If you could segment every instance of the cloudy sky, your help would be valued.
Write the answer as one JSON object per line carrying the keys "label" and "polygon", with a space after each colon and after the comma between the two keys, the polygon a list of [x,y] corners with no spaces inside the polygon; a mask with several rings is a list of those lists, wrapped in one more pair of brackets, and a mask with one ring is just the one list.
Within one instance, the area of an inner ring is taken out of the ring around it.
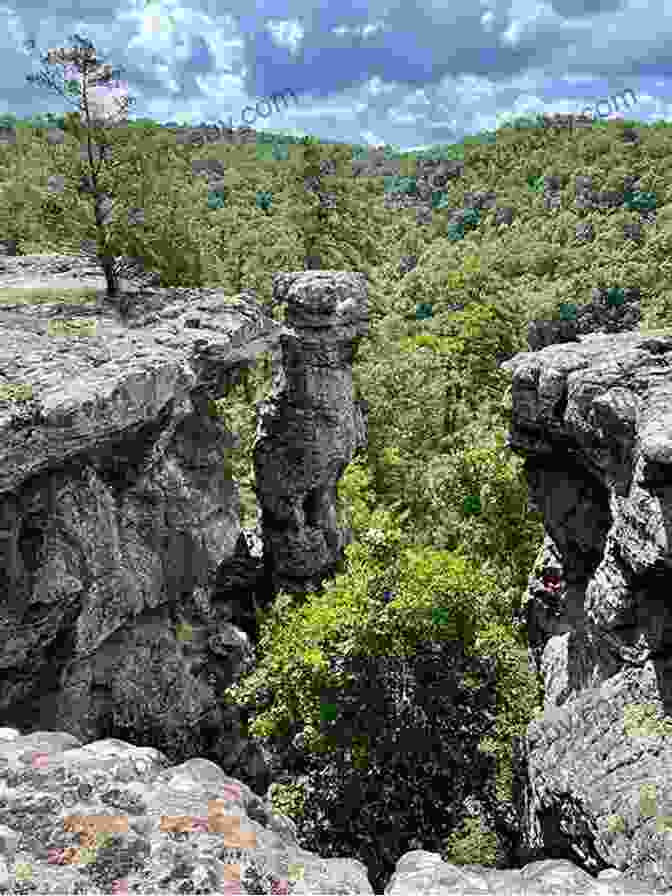
{"label": "cloudy sky", "polygon": [[[60,115],[76,107],[53,91],[26,82],[26,76],[44,70],[40,59],[50,48],[73,45],[68,36],[76,33],[93,41],[99,60],[121,69],[128,94],[135,99],[128,115],[184,123],[217,122],[362,144],[390,144],[406,149],[459,141],[464,136],[495,128],[505,119],[530,113],[578,113],[652,121],[669,118],[672,39],[672,4],[663,0],[460,0],[339,0],[187,0],[20,0],[0,7],[0,112],[26,118],[50,111]],[[61,75],[62,67],[45,69]]]}

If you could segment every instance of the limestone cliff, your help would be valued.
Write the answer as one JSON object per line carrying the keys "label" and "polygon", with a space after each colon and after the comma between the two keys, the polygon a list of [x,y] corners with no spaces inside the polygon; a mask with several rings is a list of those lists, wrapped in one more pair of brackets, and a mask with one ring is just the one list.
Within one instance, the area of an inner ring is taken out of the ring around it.
{"label": "limestone cliff", "polygon": [[[0,318],[0,719],[23,730],[61,730],[84,740],[113,736],[158,747],[176,762],[195,756],[212,758],[263,793],[270,782],[260,752],[241,736],[239,711],[222,701],[221,692],[255,662],[248,624],[254,617],[254,596],[272,597],[265,570],[277,564],[247,544],[253,535],[240,530],[238,485],[226,477],[224,460],[236,437],[208,413],[208,401],[220,398],[242,368],[267,351],[278,354],[281,339],[307,346],[311,340],[270,318],[248,292],[231,300],[217,290],[144,290],[124,323],[103,293],[90,305],[2,306]],[[272,435],[263,437],[262,500],[271,507],[274,486],[286,501],[286,481],[264,479],[277,447],[279,463],[292,472],[302,507],[313,503],[303,544],[306,550],[323,540],[321,556],[302,560],[299,543],[293,549],[299,575],[308,567],[316,581],[334,561],[342,540],[331,518],[331,502],[337,479],[364,436],[349,393],[347,309],[332,309],[318,296],[333,276],[322,271],[297,284],[304,314],[310,317],[310,302],[316,301],[316,350],[326,359],[321,371],[300,349],[282,360],[293,365],[284,375],[289,384],[304,383],[307,425],[294,427],[292,411],[276,419]],[[269,548],[292,541],[275,530],[262,536]],[[352,283],[338,274],[333,279],[341,300]],[[308,416],[313,413],[317,435],[311,441]],[[310,298],[312,277],[320,279],[320,286]],[[328,328],[338,323],[331,350]],[[332,354],[343,361],[338,371],[331,363]]]}
{"label": "limestone cliff", "polygon": [[517,740],[517,802],[523,833],[522,853],[527,860],[537,856],[568,859],[594,874],[610,866],[625,871],[625,877],[648,882],[653,893],[672,889],[672,756],[670,716],[672,712],[672,564],[670,541],[672,489],[672,336],[635,333],[590,336],[519,355],[502,365],[513,372],[510,446],[525,457],[532,504],[543,513],[546,536],[525,602],[531,661],[545,682],[544,716],[529,725],[527,737]]}

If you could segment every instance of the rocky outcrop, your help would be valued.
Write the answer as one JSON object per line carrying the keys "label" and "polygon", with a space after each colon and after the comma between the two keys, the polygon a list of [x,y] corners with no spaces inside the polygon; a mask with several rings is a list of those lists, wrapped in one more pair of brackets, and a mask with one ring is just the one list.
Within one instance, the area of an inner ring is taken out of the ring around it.
{"label": "rocky outcrop", "polygon": [[672,706],[672,558],[670,552],[670,499],[672,483],[672,336],[635,333],[594,335],[537,352],[519,354],[502,366],[513,373],[510,447],[525,457],[532,505],[543,513],[546,536],[524,603],[531,662],[545,683],[544,715],[530,724],[526,738],[517,739],[514,799],[521,819],[521,856],[568,859],[593,874],[610,867],[623,871],[626,878],[646,882],[652,893],[672,890],[672,750],[670,741]]}
{"label": "rocky outcrop", "polygon": [[[112,738],[85,744],[64,732],[38,731],[23,737],[17,729],[1,728],[0,739],[0,892],[8,894],[113,894],[127,896],[159,893],[246,894],[360,894],[374,896],[365,865],[352,858],[322,858],[299,846],[293,822],[213,762],[197,757],[173,767],[164,753],[153,748],[134,746]],[[458,866],[441,861],[439,855],[416,849],[400,857],[384,896],[461,896],[499,892],[517,896],[547,896],[550,892],[578,896],[648,896],[651,892],[612,869],[601,873],[598,880],[565,861],[541,861],[513,871],[497,871],[474,865]]]}
{"label": "rocky outcrop", "polygon": [[569,342],[577,342],[579,337],[599,333],[617,333],[635,330],[639,328],[641,317],[641,302],[638,288],[624,288],[621,304],[611,306],[608,301],[608,290],[596,286],[591,293],[591,301],[581,305],[566,304],[568,315],[567,319],[554,320],[544,319],[531,321],[528,327],[527,341],[530,351],[537,351],[550,345]]}
{"label": "rocky outcrop", "polygon": [[366,403],[354,398],[352,367],[355,345],[366,332],[368,317],[367,283],[364,274],[320,271],[277,274],[273,280],[273,304],[287,302],[286,323],[292,332],[281,334],[282,365],[277,365],[271,400],[260,404],[258,429],[254,450],[257,496],[260,507],[265,553],[274,590],[305,591],[315,588],[328,570],[333,570],[351,534],[337,525],[336,484],[357,451],[366,445]]}
{"label": "rocky outcrop", "polygon": [[214,762],[197,757],[174,768],[160,751],[108,738],[84,745],[71,735],[51,731],[22,736],[15,729],[0,729],[0,785],[3,797],[0,807],[0,891],[14,893],[34,891],[41,894],[90,893],[140,894],[194,892],[219,894],[248,893],[304,894],[373,893],[363,866],[353,859],[321,859],[298,846],[291,821],[276,813],[246,785],[227,776]]}
{"label": "rocky outcrop", "polygon": [[[252,665],[255,606],[273,599],[258,531],[255,540],[240,530],[238,486],[227,476],[225,461],[237,439],[211,411],[212,401],[226,394],[227,386],[263,352],[278,353],[280,338],[286,340],[288,396],[264,446],[261,471],[263,499],[273,508],[273,489],[279,490],[278,506],[291,501],[284,480],[265,479],[275,446],[307,516],[293,548],[300,574],[309,565],[316,582],[334,560],[342,540],[331,517],[336,481],[364,434],[358,417],[349,403],[348,353],[360,318],[348,311],[346,289],[362,290],[343,275],[336,275],[339,308],[320,298],[312,313],[310,299],[295,317],[316,335],[298,334],[267,316],[249,292],[232,299],[216,289],[146,290],[134,293],[125,323],[102,291],[95,302],[81,305],[3,305],[0,318],[0,719],[19,728],[62,730],[85,740],[114,735],[162,749],[176,762],[195,755],[214,759],[264,793],[270,783],[261,752],[243,737],[241,711],[225,702],[221,693]],[[303,430],[300,405],[291,406],[300,394],[307,399]],[[272,548],[278,536],[277,528],[263,538]],[[326,289],[330,274],[313,274]],[[302,561],[300,545],[314,553]]]}

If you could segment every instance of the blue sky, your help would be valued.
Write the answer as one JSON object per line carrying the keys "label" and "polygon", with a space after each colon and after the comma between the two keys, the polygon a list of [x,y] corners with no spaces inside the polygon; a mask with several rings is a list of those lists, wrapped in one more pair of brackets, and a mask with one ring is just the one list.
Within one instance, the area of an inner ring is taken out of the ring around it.
{"label": "blue sky", "polygon": [[[99,60],[121,69],[131,98],[130,118],[147,117],[160,121],[213,122],[300,134],[359,144],[390,144],[406,149],[459,141],[462,137],[498,127],[502,120],[529,113],[594,113],[598,102],[601,116],[635,118],[645,122],[671,118],[670,105],[672,18],[663,0],[565,0],[542,3],[525,0],[431,0],[364,2],[360,0],[231,0],[225,5],[218,0],[48,0],[20,0],[20,4],[0,5],[0,53],[3,61],[0,110],[25,118],[49,111],[59,115],[75,107],[49,89],[26,82],[26,76],[44,70],[39,58],[51,48],[72,45],[68,37],[76,32],[94,42]],[[269,104],[262,101],[284,92],[287,100]],[[59,66],[46,69],[62,74]]]}

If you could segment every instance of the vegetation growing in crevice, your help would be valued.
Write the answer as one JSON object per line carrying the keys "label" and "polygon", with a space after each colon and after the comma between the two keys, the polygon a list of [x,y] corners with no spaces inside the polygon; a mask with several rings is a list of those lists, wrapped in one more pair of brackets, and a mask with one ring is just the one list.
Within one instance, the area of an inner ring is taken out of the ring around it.
{"label": "vegetation growing in crevice", "polygon": [[[385,783],[383,753],[356,731],[349,749],[328,739],[328,716],[354,704],[363,719],[372,708],[355,680],[348,680],[346,664],[353,657],[380,659],[379,678],[385,679],[384,658],[414,660],[421,645],[441,648],[457,637],[471,656],[493,658],[497,676],[497,720],[480,747],[496,761],[498,800],[511,799],[512,735],[524,732],[541,707],[540,681],[528,671],[525,628],[513,622],[544,534],[540,513],[529,510],[523,462],[505,447],[511,408],[510,376],[499,369],[498,359],[525,349],[529,321],[573,314],[600,285],[616,303],[625,288],[640,288],[643,330],[664,331],[672,327],[672,275],[668,263],[672,232],[669,196],[672,136],[668,126],[638,127],[639,144],[625,144],[621,131],[633,122],[606,122],[578,132],[507,128],[456,147],[437,148],[432,157],[463,159],[464,177],[449,181],[427,227],[417,224],[414,210],[386,210],[382,178],[324,175],[333,192],[347,194],[347,207],[323,215],[315,198],[305,197],[304,218],[323,227],[319,234],[302,227],[297,188],[305,165],[314,165],[316,152],[292,143],[277,159],[250,146],[177,147],[163,134],[164,152],[153,154],[158,168],[125,185],[128,202],[148,205],[148,244],[162,233],[161,220],[171,207],[182,209],[183,225],[197,237],[205,285],[218,285],[232,295],[244,288],[255,288],[259,301],[271,311],[273,273],[305,269],[307,250],[320,250],[323,268],[365,271],[369,281],[370,327],[353,362],[355,386],[370,408],[368,448],[348,466],[339,484],[339,519],[353,528],[354,537],[334,579],[300,601],[282,592],[262,616],[257,668],[227,693],[250,710],[250,732],[288,765],[272,793],[277,809],[294,817],[305,842],[319,843],[318,819],[335,811],[334,800],[367,781]],[[0,181],[7,203],[0,208],[0,231],[14,226],[19,212],[25,251],[60,251],[58,236],[78,237],[76,195],[63,196],[63,231],[47,231],[40,212],[53,166],[67,168],[77,146],[69,134],[62,145],[48,147],[23,127],[15,145],[0,146]],[[216,403],[229,429],[240,434],[240,447],[232,452],[231,474],[242,486],[245,526],[257,521],[251,462],[256,421],[253,404],[270,392],[270,368],[264,361]],[[591,212],[575,207],[575,177],[591,175],[596,190],[621,189],[628,174],[641,181],[621,208]],[[511,227],[496,225],[493,208],[466,218],[466,226],[448,231],[449,209],[463,207],[467,192],[490,191],[515,214]],[[492,842],[475,839],[473,821],[463,829],[457,812],[444,849],[457,861],[492,863]],[[220,159],[226,167],[221,201],[208,200],[208,184],[190,174],[191,159]],[[371,859],[376,847],[362,832],[339,831],[339,854]],[[425,832],[422,801],[408,800],[396,817],[401,827]],[[656,219],[643,225],[643,241],[628,240],[623,230],[655,205]],[[371,831],[389,809],[384,788],[367,808]],[[544,177],[560,178],[559,208],[544,205]],[[399,176],[412,177],[415,159],[430,152],[405,154]],[[596,240],[585,244],[576,237],[578,224],[593,224]],[[416,268],[401,276],[398,264],[403,256],[416,255]],[[132,248],[122,227],[116,230],[120,248]],[[433,771],[414,779],[420,796]],[[419,725],[415,706],[404,719]],[[171,179],[170,195],[162,193],[164,180]],[[339,245],[339,214],[346,239]],[[257,204],[259,193],[273,198]],[[331,148],[318,147],[327,160]]]}

